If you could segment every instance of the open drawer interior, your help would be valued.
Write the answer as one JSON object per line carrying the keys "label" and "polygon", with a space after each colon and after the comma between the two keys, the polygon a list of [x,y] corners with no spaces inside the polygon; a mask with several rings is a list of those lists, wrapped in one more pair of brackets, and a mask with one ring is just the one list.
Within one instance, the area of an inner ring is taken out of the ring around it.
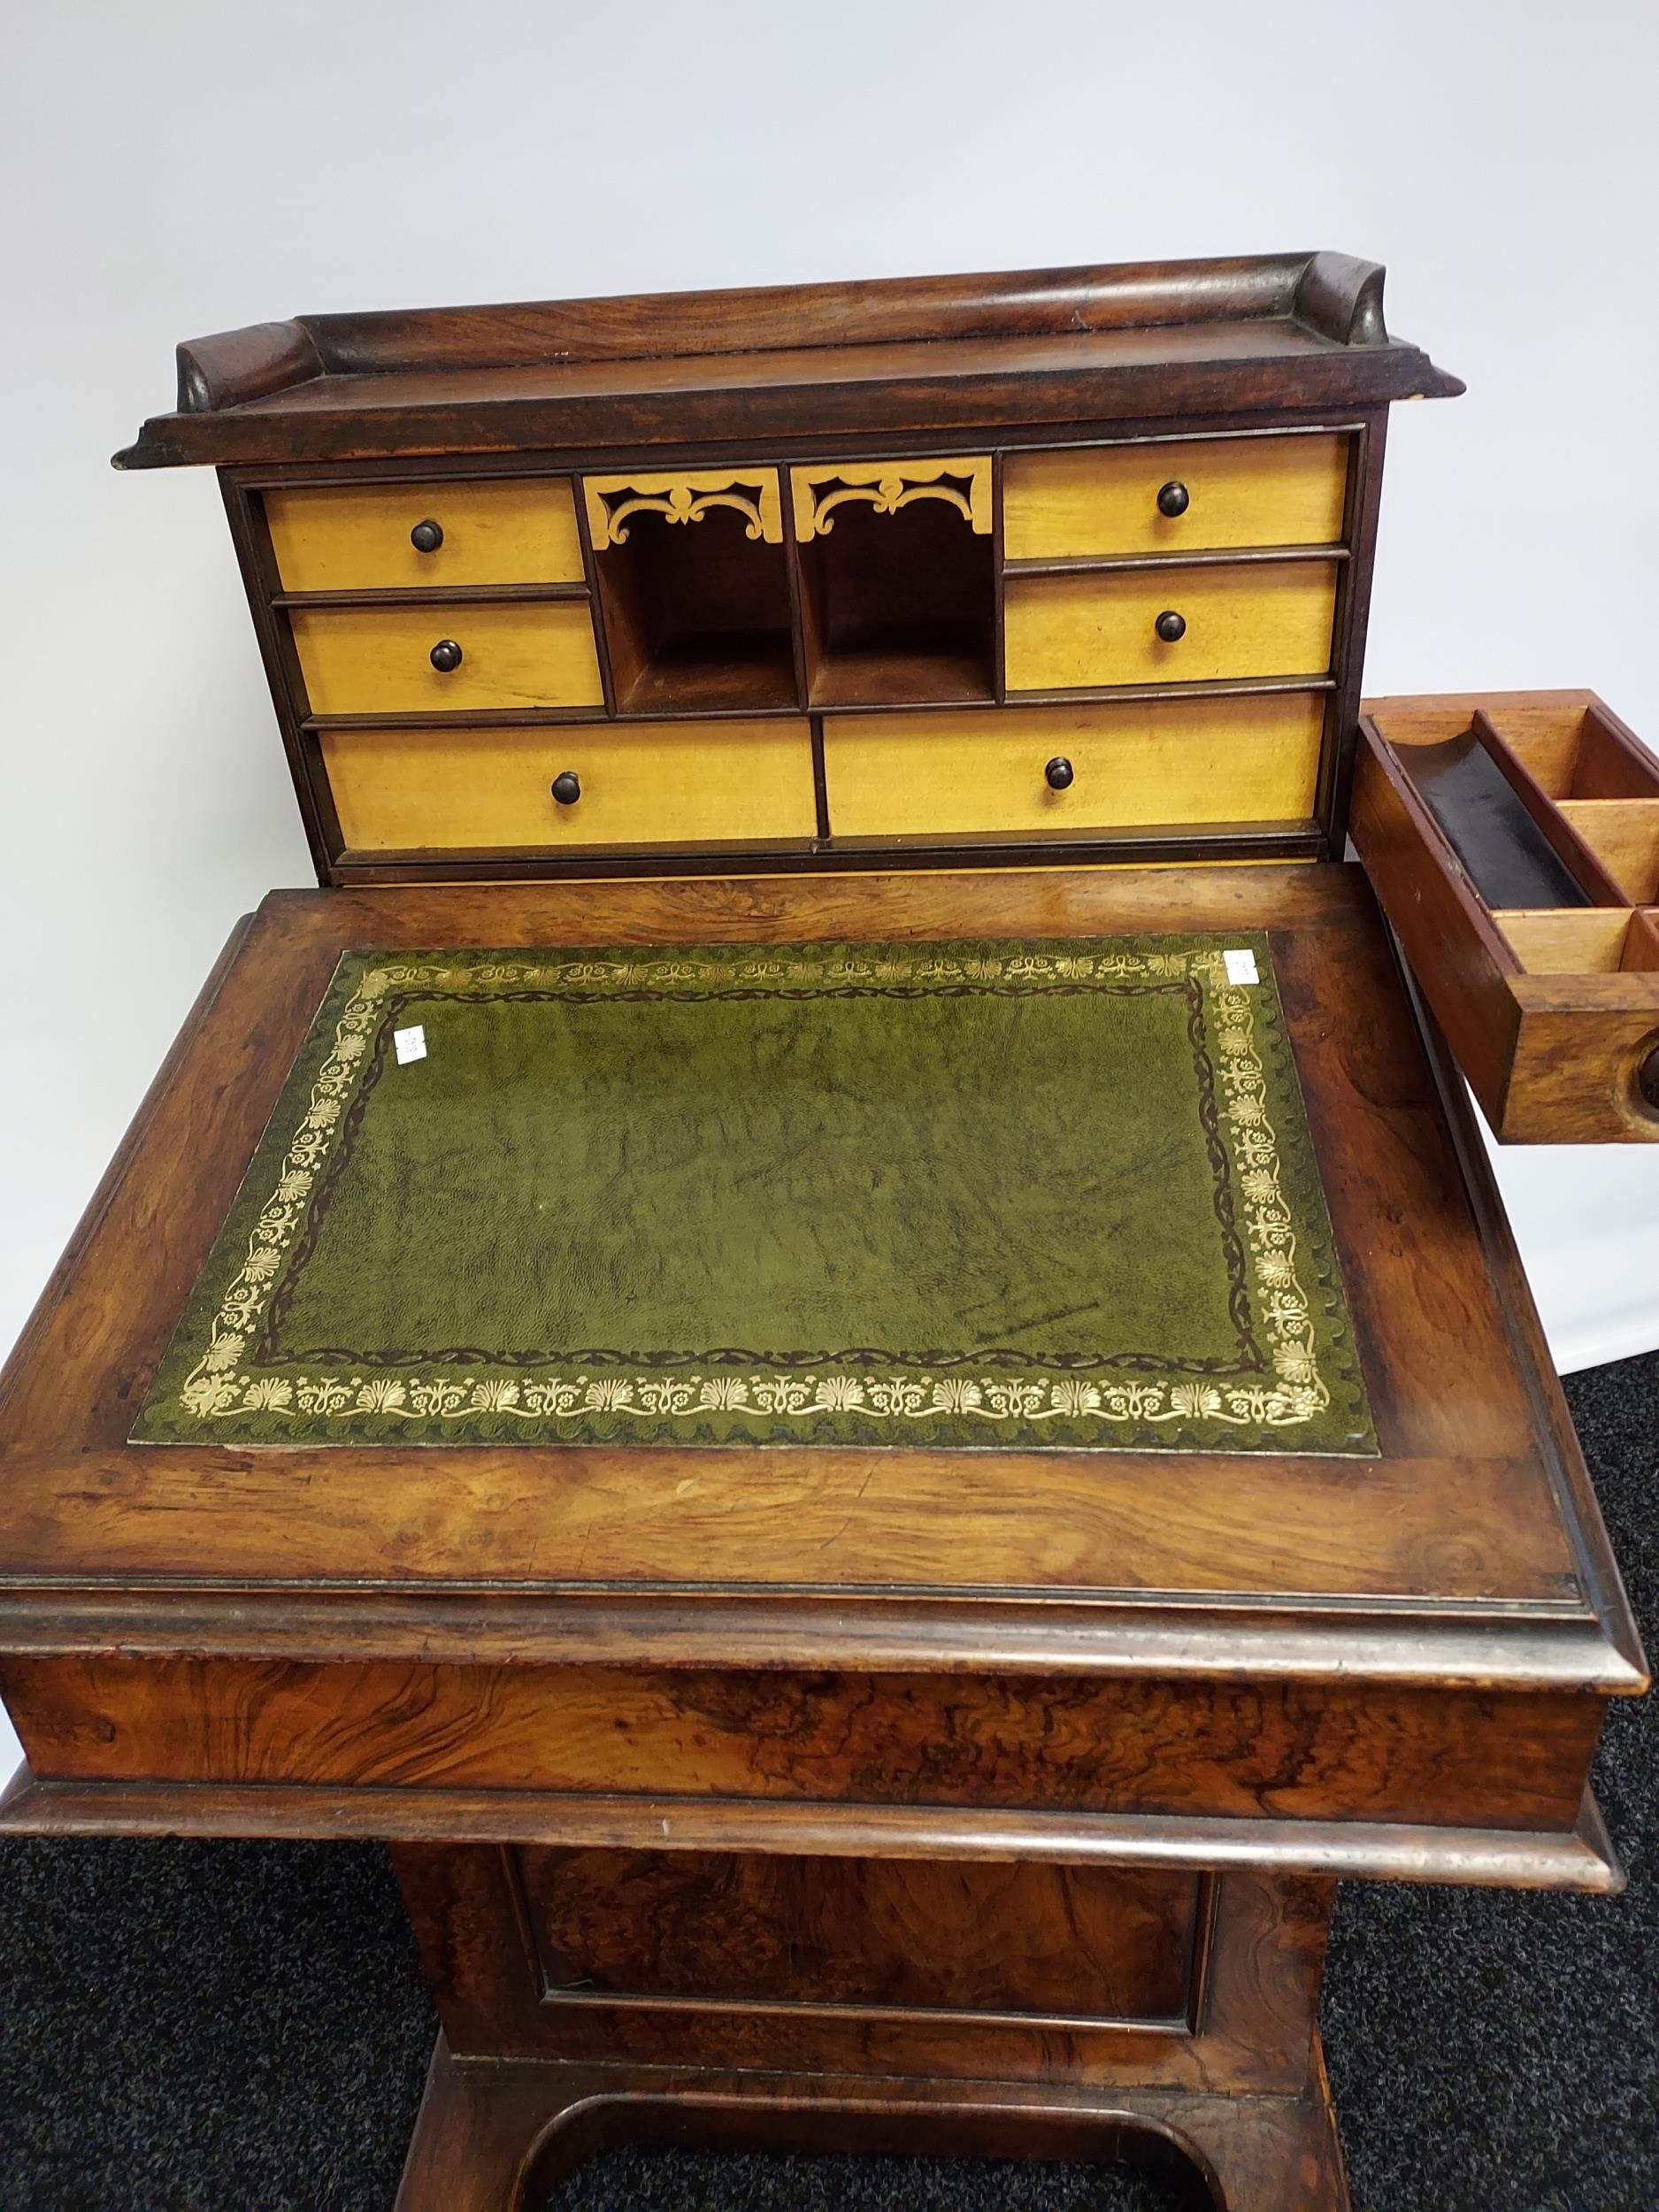
{"label": "open drawer interior", "polygon": [[1351,824],[1353,839],[1417,979],[1497,1135],[1508,1141],[1659,1140],[1659,762],[1593,694],[1544,693],[1372,702],[1362,718]]}

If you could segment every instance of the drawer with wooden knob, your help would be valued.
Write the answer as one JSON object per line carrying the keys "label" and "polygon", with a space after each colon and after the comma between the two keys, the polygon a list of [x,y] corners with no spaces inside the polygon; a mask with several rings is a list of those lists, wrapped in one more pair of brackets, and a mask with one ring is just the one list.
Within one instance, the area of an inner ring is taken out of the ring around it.
{"label": "drawer with wooden knob", "polygon": [[350,851],[579,849],[597,846],[811,840],[817,822],[810,732],[804,719],[760,718],[636,725],[625,728],[597,723],[534,726],[326,729],[319,742],[344,845]]}
{"label": "drawer with wooden knob", "polygon": [[549,477],[434,481],[412,480],[265,490],[263,506],[281,588],[289,593],[541,585],[583,581],[584,567],[570,479]]}
{"label": "drawer with wooden knob", "polygon": [[1009,694],[1280,677],[1322,677],[1331,665],[1337,572],[1334,560],[1295,559],[1128,568],[1008,577],[1003,589],[1006,686]]}
{"label": "drawer with wooden knob", "polygon": [[324,717],[603,705],[603,693],[591,614],[586,598],[541,602],[417,603],[394,602],[348,608],[293,607],[288,613],[311,715]]}
{"label": "drawer with wooden knob", "polygon": [[1347,434],[1317,433],[1123,444],[1012,453],[1005,459],[1003,477],[1003,557],[1010,562],[1139,556],[1237,549],[1337,544],[1344,534],[1350,439]]}
{"label": "drawer with wooden knob", "polygon": [[1324,695],[1313,691],[1241,697],[827,717],[823,738],[831,834],[840,837],[1029,832],[1063,835],[1104,829],[1209,822],[1223,809],[1230,821],[1302,822],[1313,813],[1324,712]]}

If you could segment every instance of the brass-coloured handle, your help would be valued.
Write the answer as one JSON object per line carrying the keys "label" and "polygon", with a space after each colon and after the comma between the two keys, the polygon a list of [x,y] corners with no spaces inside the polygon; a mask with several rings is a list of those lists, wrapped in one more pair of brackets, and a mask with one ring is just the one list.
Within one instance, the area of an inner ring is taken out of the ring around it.
{"label": "brass-coloured handle", "polygon": [[1190,503],[1190,497],[1187,487],[1178,480],[1171,480],[1162,486],[1156,495],[1156,503],[1159,511],[1167,518],[1178,518],[1186,512]]}
{"label": "brass-coloured handle", "polygon": [[1057,792],[1069,788],[1074,780],[1074,770],[1071,762],[1064,757],[1056,757],[1047,763],[1044,772],[1045,781],[1050,788]]}
{"label": "brass-coloured handle", "polygon": [[1178,641],[1185,635],[1187,625],[1180,612],[1167,609],[1156,617],[1155,626],[1156,636],[1166,644]]}
{"label": "brass-coloured handle", "polygon": [[562,806],[574,805],[581,797],[581,787],[579,777],[573,771],[565,771],[556,775],[550,786],[551,795],[555,801]]}
{"label": "brass-coloured handle", "polygon": [[417,523],[411,531],[411,541],[416,550],[423,554],[437,551],[443,542],[444,534],[441,525],[435,519],[426,518]]}
{"label": "brass-coloured handle", "polygon": [[462,664],[464,657],[462,645],[451,639],[442,639],[434,645],[429,655],[430,663],[434,669],[442,673],[451,673]]}

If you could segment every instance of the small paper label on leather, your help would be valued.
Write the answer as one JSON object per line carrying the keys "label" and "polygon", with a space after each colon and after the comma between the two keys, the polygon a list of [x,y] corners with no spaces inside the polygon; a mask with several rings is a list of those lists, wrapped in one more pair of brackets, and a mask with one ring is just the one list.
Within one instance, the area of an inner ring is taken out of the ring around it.
{"label": "small paper label on leather", "polygon": [[1225,950],[1223,956],[1228,982],[1233,985],[1256,985],[1260,981],[1255,953],[1249,949]]}
{"label": "small paper label on leather", "polygon": [[[423,1025],[419,1025],[394,1031],[393,1039],[397,1064],[401,1065],[422,1059],[426,1056],[426,1048]],[[1255,979],[1253,968],[1250,980]]]}

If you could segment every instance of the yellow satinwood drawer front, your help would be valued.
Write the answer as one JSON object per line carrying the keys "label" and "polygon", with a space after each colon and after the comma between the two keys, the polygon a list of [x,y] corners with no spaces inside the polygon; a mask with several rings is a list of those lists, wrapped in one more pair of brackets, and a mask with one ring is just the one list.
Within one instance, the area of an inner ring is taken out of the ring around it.
{"label": "yellow satinwood drawer front", "polygon": [[[804,721],[758,719],[641,725],[623,730],[604,723],[534,727],[329,730],[320,741],[345,845],[357,851],[487,848],[536,849],[675,842],[811,839],[817,829],[810,726]],[[554,782],[569,777],[563,787],[564,800],[553,796]]]}
{"label": "yellow satinwood drawer front", "polygon": [[1006,683],[1009,692],[1325,674],[1330,664],[1336,574],[1334,562],[1300,559],[1172,568],[1133,569],[1007,579],[1005,588]]}
{"label": "yellow satinwood drawer front", "polygon": [[601,705],[603,695],[589,606],[585,599],[513,603],[388,604],[349,609],[293,609],[290,617],[311,713],[321,716]]}
{"label": "yellow satinwood drawer front", "polygon": [[1322,694],[1281,694],[1253,697],[832,717],[825,724],[826,772],[831,833],[841,836],[1032,832],[1062,834],[1098,828],[1229,820],[1300,821],[1312,815],[1324,714]]}
{"label": "yellow satinwood drawer front", "polygon": [[1321,433],[1010,453],[1003,465],[1004,556],[1010,561],[1124,556],[1233,549],[1338,543],[1344,529],[1348,436]]}
{"label": "yellow satinwood drawer front", "polygon": [[505,479],[448,482],[401,482],[265,491],[264,505],[282,588],[290,592],[519,585],[582,581],[584,572],[571,481],[565,478]]}

